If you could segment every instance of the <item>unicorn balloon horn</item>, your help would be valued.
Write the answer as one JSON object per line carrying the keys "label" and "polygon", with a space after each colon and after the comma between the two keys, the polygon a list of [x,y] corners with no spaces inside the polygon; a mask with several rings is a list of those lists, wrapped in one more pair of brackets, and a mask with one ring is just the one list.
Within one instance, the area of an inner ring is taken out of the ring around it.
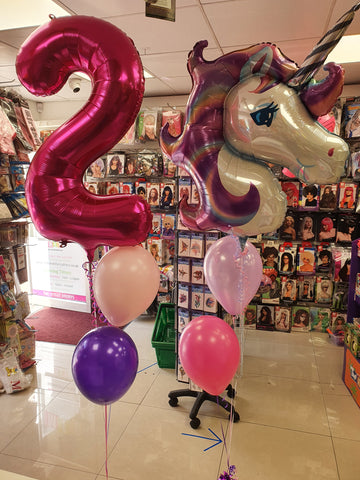
{"label": "unicorn balloon horn", "polygon": [[336,22],[335,26],[326,33],[315,46],[309,55],[307,56],[297,72],[294,76],[288,83],[288,85],[297,89],[302,89],[305,84],[308,83],[323,64],[327,57],[338,43],[351,23],[357,10],[360,8],[360,2],[358,2]]}

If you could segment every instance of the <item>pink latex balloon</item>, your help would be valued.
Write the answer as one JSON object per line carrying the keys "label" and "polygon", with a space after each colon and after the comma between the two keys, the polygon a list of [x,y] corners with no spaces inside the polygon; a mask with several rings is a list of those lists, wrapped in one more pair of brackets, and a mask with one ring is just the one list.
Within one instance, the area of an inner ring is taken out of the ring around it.
{"label": "pink latex balloon", "polygon": [[96,268],[94,276],[94,295],[98,305],[102,312],[110,323],[116,326],[121,326],[125,325],[136,318],[146,310],[152,302],[156,295],[159,287],[160,279],[160,271],[154,259],[150,253],[141,246],[130,247],[126,246],[123,247],[116,247],[112,249],[103,256]]}
{"label": "pink latex balloon", "polygon": [[240,348],[238,339],[233,329],[223,320],[214,316],[200,316],[189,323],[182,332],[179,342],[179,356],[182,366],[189,377],[200,387],[208,393],[215,395],[221,394],[232,380],[238,366],[240,357]]}
{"label": "pink latex balloon", "polygon": [[123,137],[135,120],[141,105],[144,89],[143,69],[138,53],[131,39],[114,25],[98,18],[83,16],[74,16],[53,19],[33,32],[22,46],[16,60],[17,74],[22,84],[34,95],[45,96],[55,94],[64,86],[70,74],[77,71],[84,71],[92,79],[93,91],[84,107],[50,136],[37,152],[29,169],[25,189],[30,215],[37,230],[46,238],[62,242],[72,241],[80,243],[87,251],[89,260],[93,259],[93,252],[98,245],[118,246],[139,244],[146,238],[151,226],[152,214],[146,201],[140,196],[124,194],[111,196],[95,196],[86,190],[82,181],[84,172],[91,163],[108,151]]}
{"label": "pink latex balloon", "polygon": [[255,247],[247,240],[243,250],[238,237],[229,235],[220,239],[214,243],[206,253],[204,261],[204,272],[206,281],[211,291],[228,313],[235,315],[242,313],[257,291],[262,279],[263,271],[261,258]]}

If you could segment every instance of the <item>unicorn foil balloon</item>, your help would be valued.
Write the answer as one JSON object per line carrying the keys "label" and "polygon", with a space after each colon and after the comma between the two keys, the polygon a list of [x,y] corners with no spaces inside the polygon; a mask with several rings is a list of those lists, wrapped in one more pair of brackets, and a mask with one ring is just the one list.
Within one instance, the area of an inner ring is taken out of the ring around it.
{"label": "unicorn foil balloon", "polygon": [[[188,58],[188,69],[193,81],[193,87],[188,101],[183,132],[176,138],[169,135],[166,125],[161,131],[161,146],[164,154],[190,174],[199,192],[199,205],[189,205],[186,196],[180,202],[181,221],[192,230],[206,230],[214,228],[225,232],[231,230],[240,235],[253,235],[274,231],[282,224],[286,211],[286,197],[268,165],[276,164],[288,169],[304,183],[336,183],[343,172],[345,162],[349,154],[348,146],[342,139],[326,130],[316,119],[331,110],[343,87],[344,73],[341,67],[332,63],[324,65],[328,75],[321,83],[310,82],[308,74],[303,86],[298,76],[299,67],[285,56],[275,45],[264,43],[224,55],[213,61],[206,61],[203,57],[203,51],[207,44],[206,40],[197,43]],[[296,77],[296,86],[291,86],[291,80]]]}

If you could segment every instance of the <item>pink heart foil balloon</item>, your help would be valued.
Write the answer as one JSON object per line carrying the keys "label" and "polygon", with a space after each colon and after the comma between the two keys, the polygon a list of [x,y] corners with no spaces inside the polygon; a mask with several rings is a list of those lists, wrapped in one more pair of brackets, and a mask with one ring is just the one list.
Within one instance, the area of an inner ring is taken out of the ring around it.
{"label": "pink heart foil balloon", "polygon": [[204,262],[204,270],[206,282],[214,296],[229,314],[238,315],[242,313],[257,291],[261,281],[263,272],[261,257],[255,247],[247,240],[243,249],[242,248],[238,237],[230,235],[220,239],[213,244],[206,254]]}

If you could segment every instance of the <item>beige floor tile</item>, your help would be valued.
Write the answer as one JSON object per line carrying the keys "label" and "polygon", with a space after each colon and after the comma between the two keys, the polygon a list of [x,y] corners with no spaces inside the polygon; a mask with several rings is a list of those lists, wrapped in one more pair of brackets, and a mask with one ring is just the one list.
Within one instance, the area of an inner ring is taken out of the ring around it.
{"label": "beige floor tile", "polygon": [[[95,474],[70,469],[24,459],[17,456],[13,456],[0,454],[0,462],[1,468],[9,472],[13,472],[17,474],[28,476],[37,480],[96,480],[96,475]],[[1,474],[0,477],[2,479]]]}
{"label": "beige floor tile", "polygon": [[331,432],[332,436],[350,440],[360,441],[360,410],[354,400],[351,396],[344,396],[324,395],[324,399]]}
{"label": "beige floor tile", "polygon": [[[243,375],[267,375],[297,379],[301,379],[318,382],[319,378],[312,345],[297,344],[296,341],[291,343],[273,342],[270,340],[264,341],[262,337],[258,336],[258,339],[254,338],[246,338],[244,353],[243,370]],[[301,333],[287,334],[290,339],[299,336],[308,335]],[[277,332],[258,332],[269,334],[277,334]]]}
{"label": "beige floor tile", "polygon": [[[230,464],[235,464],[240,480],[290,480],[338,480],[337,469],[334,457],[331,437],[300,432],[287,429],[283,429],[240,422],[234,426],[231,441],[227,440],[228,450],[230,447]],[[225,451],[222,458],[221,471],[223,471],[226,465],[227,457]]]}
{"label": "beige floor tile", "polygon": [[[141,368],[139,363],[139,370],[137,374],[133,383],[128,391],[121,399],[121,401],[131,403],[140,404],[147,393],[152,384],[155,380],[159,374],[159,368],[156,363],[154,364],[147,365],[143,362],[142,362],[144,366]],[[81,394],[73,380],[63,389],[63,392],[76,394],[81,395]]]}
{"label": "beige floor tile", "polygon": [[312,347],[312,340],[308,332],[293,332],[289,333],[285,332],[272,332],[257,330],[255,329],[251,330],[247,330],[246,340],[255,340],[261,342],[267,342],[273,344],[282,344],[304,346]]}
{"label": "beige floor tile", "polygon": [[313,331],[311,332],[310,333],[310,338],[312,343],[314,347],[322,348],[326,348],[337,349],[340,347],[335,346],[333,342],[331,340],[328,334],[329,333],[325,333]]}
{"label": "beige floor tile", "polygon": [[242,378],[238,390],[236,405],[242,421],[297,430],[325,435],[330,435],[328,423],[321,389],[319,383],[277,377],[255,376],[247,376]]}
{"label": "beige floor tile", "polygon": [[156,362],[156,353],[154,348],[152,347],[151,340],[155,322],[153,318],[144,317],[140,317],[131,323],[125,328],[125,332],[132,338],[136,346],[138,353],[139,359],[144,360],[146,364],[150,364]]}
{"label": "beige floor tile", "polygon": [[333,443],[339,472],[340,480],[354,480],[359,478],[359,465],[358,461],[360,449],[360,443],[356,441],[353,441],[336,438],[333,438]]}
{"label": "beige floor tile", "polygon": [[12,441],[18,436],[29,423],[34,422],[37,415],[56,397],[57,393],[47,390],[29,388],[11,395],[2,394],[0,398],[1,405],[0,412],[0,452]]}
{"label": "beige floor tile", "polygon": [[[237,466],[240,480],[355,480],[357,472],[351,462],[360,449],[360,411],[342,381],[343,350],[331,344],[327,335],[314,332],[308,334],[252,331],[246,330],[245,335],[243,375],[238,381],[235,407],[242,420],[232,425],[231,460]],[[218,435],[229,427],[228,413],[215,404],[206,401],[199,410],[200,427],[194,431],[189,424],[189,414],[195,398],[180,397],[176,409],[168,404],[168,392],[188,387],[176,381],[174,369],[159,369],[151,342],[154,320],[139,318],[125,329],[137,346],[139,357],[139,370],[133,385],[122,399],[111,406],[109,440],[109,479],[132,480],[143,478],[151,480],[199,478],[216,479],[226,460],[222,443],[203,452],[216,441],[211,439],[210,428]],[[0,468],[39,479],[105,480],[104,408],[88,402],[77,390],[71,375],[71,360],[75,346],[36,342],[38,365],[30,371],[35,375],[32,387],[15,395],[0,395]],[[340,474],[338,478],[336,459]]]}
{"label": "beige floor tile", "polygon": [[[15,456],[21,451],[23,458],[64,467],[76,470],[81,470],[98,474],[105,458],[105,450],[104,433],[105,429],[104,414],[104,407],[93,404],[80,395],[65,393],[59,393],[57,397],[47,405],[45,409],[5,448],[2,453]],[[109,450],[113,447],[137,408],[133,403],[117,402],[111,406],[110,423],[108,442]]]}
{"label": "beige floor tile", "polygon": [[325,384],[321,383],[320,385],[323,393],[325,395],[342,395],[349,396],[350,394],[349,390],[346,387],[344,383],[340,384],[335,384],[333,383],[329,384]]}
{"label": "beige floor tile", "polygon": [[[174,370],[162,369],[161,372],[152,385],[142,403],[143,405],[163,408],[170,411],[175,409],[182,412],[188,417],[195,401],[195,397],[178,397],[178,403],[176,407],[170,407],[168,393],[174,390],[188,389],[188,384],[177,382],[174,374]],[[200,408],[198,415],[199,420],[202,421],[203,416],[215,416],[228,421],[229,413],[216,403],[209,401],[205,401]],[[231,400],[225,396],[226,401],[231,402]]]}
{"label": "beige floor tile", "polygon": [[49,342],[36,342],[36,354],[37,364],[28,371],[34,376],[33,383],[34,387],[47,389],[57,391],[62,391],[72,381],[71,366],[71,360],[75,346],[57,344]]}
{"label": "beige floor tile", "polygon": [[343,357],[344,353],[343,348],[334,346],[333,348],[323,348],[314,346],[315,360],[318,370],[320,383],[335,385],[342,384]]}
{"label": "beige floor tile", "polygon": [[[193,478],[205,478],[216,479],[222,450],[222,443],[214,446],[217,442],[207,428],[209,428],[220,437],[221,433],[220,420],[213,417],[204,417],[200,429],[194,430],[188,425],[187,416],[182,412],[175,409],[169,410],[144,406],[140,406],[113,450],[109,459],[109,475],[118,478],[129,480],[135,480],[146,478],[153,480],[181,480]],[[211,439],[198,438],[192,435],[204,437]],[[190,434],[192,436],[186,436],[182,433]],[[104,476],[104,468],[100,473]],[[212,446],[209,450],[203,451]]]}

